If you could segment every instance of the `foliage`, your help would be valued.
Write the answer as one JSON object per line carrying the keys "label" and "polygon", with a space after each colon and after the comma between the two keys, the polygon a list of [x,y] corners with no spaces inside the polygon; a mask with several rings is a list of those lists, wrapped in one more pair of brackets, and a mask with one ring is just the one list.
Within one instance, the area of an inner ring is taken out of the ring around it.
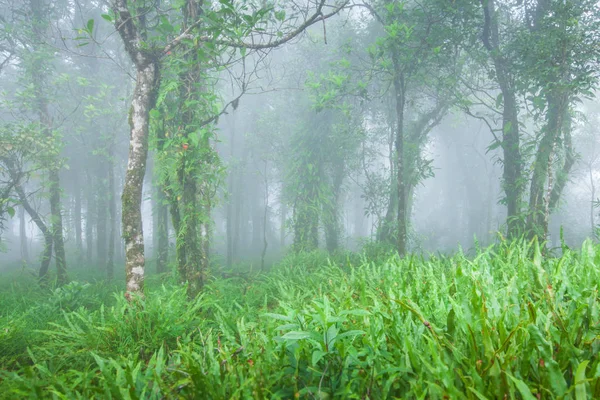
{"label": "foliage", "polygon": [[[543,257],[536,242],[503,243],[483,251],[471,259],[460,253],[447,257],[368,258],[346,255],[344,264],[315,253],[292,255],[269,273],[252,278],[213,279],[195,300],[188,300],[183,286],[148,284],[147,297],[128,303],[120,293],[115,294],[109,306],[94,302],[74,310],[63,301],[47,301],[43,295],[23,297],[25,286],[7,292],[0,311],[1,397],[72,398],[391,398],[573,398],[581,399],[600,396],[598,268],[600,248],[587,241],[578,252],[566,249],[560,258]],[[52,295],[54,299],[85,295],[92,286],[73,284]],[[40,322],[53,313],[63,314],[56,323]],[[6,352],[20,338],[28,343],[11,352]],[[107,291],[95,294],[103,300],[111,296]]]}

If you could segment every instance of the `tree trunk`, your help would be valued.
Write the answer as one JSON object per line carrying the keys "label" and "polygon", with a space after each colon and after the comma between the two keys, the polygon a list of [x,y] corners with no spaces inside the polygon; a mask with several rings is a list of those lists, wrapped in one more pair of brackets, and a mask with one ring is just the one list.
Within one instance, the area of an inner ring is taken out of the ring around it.
{"label": "tree trunk", "polygon": [[338,166],[333,170],[334,177],[333,177],[331,197],[328,202],[324,206],[325,238],[328,253],[332,253],[339,248],[340,225],[339,216],[339,200],[341,188],[344,177],[344,170],[343,166]]}
{"label": "tree trunk", "polygon": [[[547,94],[547,101],[548,106],[547,117],[547,122],[544,128],[544,133],[537,150],[533,168],[533,174],[531,182],[529,205],[528,226],[529,238],[536,236],[543,240],[547,239],[548,231],[548,215],[550,207],[550,199],[552,195],[552,176],[551,165],[557,141],[565,125],[565,118],[568,118],[568,100],[566,95]],[[548,185],[546,190],[546,181],[548,181]],[[566,180],[562,185],[566,184]]]}
{"label": "tree trunk", "polygon": [[595,193],[596,192],[594,179],[593,174],[593,168],[590,162],[589,169],[589,175],[591,191],[590,212],[590,217],[591,237],[597,237],[596,231],[594,211],[595,211],[595,202],[596,198]]}
{"label": "tree trunk", "polygon": [[87,191],[86,189],[86,222],[85,226],[86,246],[86,262],[88,266],[92,264],[93,254],[93,246],[94,230],[96,211],[95,213],[96,206],[94,190],[93,191],[94,181],[88,166],[86,170]]}
{"label": "tree trunk", "polygon": [[141,210],[143,187],[148,149],[149,114],[155,103],[160,82],[158,58],[153,52],[142,47],[145,42],[143,35],[143,25],[141,34],[126,0],[112,0],[112,8],[115,13],[115,27],[123,40],[125,48],[136,67],[136,82],[129,116],[130,134],[130,142],[127,166],[122,196],[122,227],[125,244],[126,295],[129,299],[132,293],[143,293],[144,270],[145,266],[144,241],[142,226],[142,214]]}
{"label": "tree trunk", "polygon": [[259,256],[261,254],[263,230],[262,224],[264,207],[262,206],[261,201],[262,196],[260,184],[256,182],[250,191],[245,194],[251,199],[251,213],[252,229],[251,254],[252,258]]}
{"label": "tree trunk", "polygon": [[108,242],[108,249],[106,269],[107,273],[107,279],[112,280],[114,276],[114,264],[115,246],[117,237],[117,224],[116,217],[117,211],[116,198],[115,194],[116,190],[115,186],[114,167],[112,160],[114,157],[114,144],[111,144],[110,155],[111,162],[109,163],[108,170],[108,197],[109,219],[109,224],[110,230]]}
{"label": "tree trunk", "polygon": [[227,246],[226,263],[227,267],[231,267],[233,263],[234,253],[234,242],[233,238],[234,234],[233,232],[234,226],[234,202],[235,198],[234,191],[234,180],[237,169],[234,169],[234,160],[235,154],[234,147],[236,114],[234,109],[232,119],[232,124],[230,132],[229,155],[228,184],[227,190],[229,198],[228,199],[226,211],[226,228]]}
{"label": "tree trunk", "polygon": [[63,231],[62,216],[60,204],[60,187],[59,174],[57,169],[52,169],[49,174],[50,188],[50,203],[52,223],[52,231],[54,246],[55,259],[57,270],[57,281],[59,285],[67,284],[66,260],[63,236]]}
{"label": "tree trunk", "polygon": [[26,265],[29,264],[29,257],[26,227],[25,210],[24,206],[19,206],[19,228],[20,246],[22,263]]}
{"label": "tree trunk", "polygon": [[237,195],[235,196],[234,209],[234,226],[232,230],[233,239],[232,240],[232,245],[233,261],[235,262],[239,253],[245,251],[244,247],[246,235],[246,223],[244,209],[243,211],[245,196],[239,195],[246,192],[245,177],[244,172],[247,166],[247,152],[243,150],[241,163],[236,172],[237,183],[235,186]]}
{"label": "tree trunk", "polygon": [[395,140],[397,179],[397,199],[398,203],[397,214],[397,251],[400,256],[405,256],[407,248],[407,227],[406,204],[406,190],[404,172],[404,122],[405,100],[405,87],[404,75],[399,62],[398,57],[397,50],[393,50],[392,55],[392,61],[394,68],[394,81],[393,81],[395,97],[396,125],[396,140]]}
{"label": "tree trunk", "polygon": [[[106,179],[106,171],[104,165],[98,165],[97,172],[97,207],[97,233],[96,237],[97,259],[97,266],[101,271],[106,267],[107,261],[107,236],[108,198],[108,191]],[[102,160],[102,164],[107,161]]]}
{"label": "tree trunk", "polygon": [[521,199],[523,189],[522,180],[522,162],[521,158],[518,113],[518,106],[510,69],[502,56],[500,48],[500,38],[496,11],[495,0],[481,0],[484,13],[483,42],[489,53],[495,67],[497,79],[503,98],[503,118],[502,122],[503,136],[502,140],[503,160],[503,186],[506,198],[507,210],[507,238],[512,239],[521,235],[523,225],[519,218]]}
{"label": "tree trunk", "polygon": [[163,191],[158,188],[157,193],[157,232],[158,236],[157,245],[157,272],[162,273],[166,271],[166,269],[168,258],[168,207],[165,203],[166,199]]}
{"label": "tree trunk", "polygon": [[283,196],[280,196],[280,248],[283,249],[285,248],[286,226],[287,211],[287,204],[284,199]]}
{"label": "tree trunk", "polygon": [[41,263],[38,275],[41,282],[46,281],[52,254],[54,239],[51,231],[50,231],[37,212],[30,204],[22,187],[19,183],[15,185],[15,190],[18,196],[22,206],[27,212],[38,228],[41,231],[44,238],[44,248],[41,259]]}
{"label": "tree trunk", "polygon": [[129,119],[131,129],[129,150],[125,181],[122,194],[122,227],[125,246],[126,293],[143,292],[144,270],[145,266],[144,243],[142,224],[142,196],[148,148],[149,113],[155,103],[155,97],[159,82],[158,67],[155,61],[149,61],[145,64],[138,65],[135,87]]}
{"label": "tree trunk", "polygon": [[[161,273],[165,272],[168,259],[169,237],[169,207],[166,202],[177,205],[177,201],[171,190],[168,177],[163,177],[164,181],[158,180],[156,188],[156,205],[155,209],[156,217],[156,226],[158,236],[157,241],[158,254],[156,262],[157,273]],[[157,155],[164,150],[165,141],[166,139],[165,122],[164,119],[158,127],[156,132],[157,138]],[[173,220],[178,219],[179,213],[177,207],[172,214]],[[179,264],[179,255],[176,260]],[[158,169],[158,158],[156,166]],[[178,220],[176,225],[179,226]]]}
{"label": "tree trunk", "polygon": [[[397,172],[396,167],[396,161],[394,155],[395,132],[396,128],[390,125],[390,134],[388,138],[388,157],[390,172],[390,189],[388,197],[388,203],[385,216],[378,224],[376,235],[378,242],[387,243],[393,243],[395,214],[397,209],[397,181],[396,176]],[[392,117],[388,118],[391,122]]]}
{"label": "tree trunk", "polygon": [[79,179],[79,173],[73,173],[74,187],[74,209],[73,215],[76,239],[77,261],[80,265],[83,260],[83,253],[82,230],[82,215],[81,210],[82,206],[81,197],[81,189]]}
{"label": "tree trunk", "polygon": [[[58,161],[57,157],[52,157],[49,161],[48,179],[51,215],[51,229],[55,250],[55,255],[57,270],[57,281],[59,285],[65,284],[67,280],[66,271],[66,262],[63,235],[63,230],[60,195],[61,190],[60,186],[59,169]],[[45,77],[47,59],[39,56],[33,60],[31,65],[32,83],[35,96],[35,100],[40,124],[46,136],[53,137],[52,119],[49,112],[47,95],[44,91],[46,86]],[[41,47],[44,42],[44,35],[48,25],[46,20],[48,11],[45,7],[42,0],[31,0],[30,4],[32,13],[32,28],[34,44],[36,50],[42,51]]]}

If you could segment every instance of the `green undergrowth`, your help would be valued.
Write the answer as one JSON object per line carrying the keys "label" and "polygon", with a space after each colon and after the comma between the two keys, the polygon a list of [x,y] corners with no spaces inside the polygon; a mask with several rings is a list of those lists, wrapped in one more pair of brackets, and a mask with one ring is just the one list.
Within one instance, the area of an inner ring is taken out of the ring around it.
{"label": "green undergrowth", "polygon": [[150,277],[145,296],[128,303],[113,285],[74,282],[58,290],[39,291],[29,282],[17,281],[0,287],[0,398],[217,399],[305,398],[309,399],[352,398],[510,399],[600,398],[600,318],[599,313],[600,247],[587,243],[577,251],[566,250],[561,257],[543,257],[536,243],[495,246],[469,258],[460,253],[449,257],[373,257],[363,254],[339,254],[329,260],[320,253],[289,255],[267,273],[215,278],[196,299],[188,300],[184,287],[179,286],[168,276]]}

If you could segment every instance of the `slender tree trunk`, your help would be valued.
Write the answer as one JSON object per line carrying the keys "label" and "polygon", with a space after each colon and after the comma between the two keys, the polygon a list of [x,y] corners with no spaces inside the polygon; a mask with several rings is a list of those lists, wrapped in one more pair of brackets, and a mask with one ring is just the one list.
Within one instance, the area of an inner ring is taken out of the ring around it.
{"label": "slender tree trunk", "polygon": [[123,40],[125,48],[136,67],[136,82],[129,116],[130,134],[130,142],[127,166],[122,196],[122,228],[125,245],[126,295],[129,299],[132,293],[143,293],[144,272],[145,266],[144,241],[142,226],[142,195],[148,150],[149,114],[156,101],[156,96],[160,83],[159,62],[155,53],[142,47],[145,42],[143,32],[139,31],[126,0],[112,0],[112,8],[115,13],[115,27]]}
{"label": "slender tree trunk", "polygon": [[564,162],[561,169],[558,170],[556,174],[556,181],[552,189],[550,197],[549,206],[551,211],[557,210],[556,209],[563,191],[568,181],[569,174],[576,161],[576,154],[573,147],[571,134],[572,128],[572,118],[569,111],[565,110],[565,117],[563,132],[563,140],[562,142],[565,153]]}
{"label": "slender tree trunk", "polygon": [[87,191],[86,189],[86,222],[85,226],[86,246],[86,262],[88,266],[92,264],[93,256],[94,230],[96,211],[96,206],[94,190],[94,181],[91,173],[90,173],[89,166],[86,170]]}
{"label": "slender tree trunk", "polygon": [[[167,203],[174,204],[176,208],[172,214],[173,220],[177,219],[177,225],[179,228],[179,214],[177,206],[177,201],[170,187],[170,182],[168,177],[164,177],[162,181],[159,178],[156,188],[156,203],[155,210],[156,216],[155,223],[158,235],[157,242],[158,254],[156,264],[157,273],[165,273],[168,259],[169,239],[169,207]],[[164,148],[166,138],[165,123],[164,118],[156,130],[157,140],[157,156]],[[159,158],[154,165],[159,169]],[[177,262],[179,266],[179,252],[178,251]]]}
{"label": "slender tree trunk", "polygon": [[108,198],[107,178],[106,170],[104,165],[98,165],[97,172],[97,203],[97,233],[96,237],[97,259],[97,267],[103,271],[107,263],[107,236]]}
{"label": "slender tree trunk", "polygon": [[286,221],[288,209],[287,208],[287,204],[283,196],[280,196],[280,248],[283,249],[285,248],[286,226]]}
{"label": "slender tree trunk", "polygon": [[227,189],[229,198],[228,199],[226,213],[226,226],[227,248],[227,255],[226,264],[229,268],[233,265],[234,251],[233,231],[234,225],[234,203],[235,199],[234,188],[234,182],[236,171],[234,167],[234,158],[235,154],[234,147],[236,114],[234,110],[232,118],[232,124],[230,132],[230,143],[228,185]]}
{"label": "slender tree trunk", "polygon": [[591,237],[597,237],[596,231],[594,211],[595,209],[595,202],[596,198],[595,193],[596,192],[595,188],[595,184],[593,176],[593,168],[590,162],[589,169],[589,175],[591,191],[590,212],[590,217]]}
{"label": "slender tree trunk", "polygon": [[522,175],[522,166],[518,114],[518,106],[513,82],[511,76],[511,72],[501,53],[500,46],[500,39],[496,9],[495,0],[480,0],[484,11],[483,43],[487,49],[494,64],[497,78],[503,97],[503,118],[502,122],[503,136],[502,140],[503,160],[503,186],[506,198],[507,210],[507,235],[509,239],[518,237],[522,232],[523,225],[519,217],[521,205],[521,197],[523,192]]}
{"label": "slender tree trunk", "polygon": [[263,230],[263,247],[261,255],[261,270],[264,270],[265,264],[265,258],[268,246],[267,235],[267,229],[268,213],[269,203],[268,198],[269,194],[268,175],[267,176],[268,171],[267,167],[268,163],[265,159],[264,174],[264,183],[265,187],[264,198],[264,203],[263,224],[262,222]]}
{"label": "slender tree trunk", "polygon": [[385,216],[378,224],[376,235],[378,242],[393,243],[394,219],[397,208],[397,181],[396,176],[397,172],[396,167],[396,161],[394,155],[394,149],[395,137],[394,132],[396,128],[390,125],[390,134],[388,138],[388,159],[390,171],[390,191],[388,195],[388,203]]}
{"label": "slender tree trunk", "polygon": [[26,228],[25,209],[22,205],[19,208],[19,228],[20,246],[22,263],[26,265],[29,264],[28,240],[27,235]]}
{"label": "slender tree trunk", "polygon": [[122,196],[122,222],[123,236],[125,240],[125,247],[126,289],[128,293],[136,292],[143,293],[143,287],[145,262],[144,247],[144,239],[142,225],[142,195],[148,149],[149,112],[154,106],[156,90],[158,89],[158,65],[153,61],[147,61],[147,64],[138,65],[136,84],[130,112],[130,125],[131,129],[128,162]]}
{"label": "slender tree trunk", "polygon": [[[547,94],[548,107],[547,116],[547,123],[544,129],[544,133],[537,150],[536,157],[534,163],[530,191],[528,223],[529,237],[537,236],[543,240],[545,240],[548,234],[548,215],[552,190],[552,176],[551,165],[557,141],[563,129],[567,112],[568,103],[566,96],[560,96],[553,94]],[[548,185],[546,191],[546,183],[548,180]]]}
{"label": "slender tree trunk", "polygon": [[[63,235],[63,229],[60,194],[61,192],[58,161],[57,157],[53,157],[49,162],[48,178],[51,216],[51,229],[54,245],[57,270],[57,281],[59,285],[65,284],[67,280],[66,269],[66,262]],[[47,95],[45,92],[46,80],[45,71],[48,60],[39,56],[34,58],[31,66],[32,82],[39,119],[40,124],[46,136],[53,137],[53,132],[52,119],[49,112]],[[48,25],[46,21],[48,10],[42,0],[31,0],[30,3],[32,14],[32,28],[34,44],[36,50],[43,51],[40,47],[44,42],[43,38]]]}
{"label": "slender tree trunk", "polygon": [[[232,232],[233,237],[232,242],[232,256],[234,263],[237,259],[238,254],[241,247],[243,252],[243,245],[246,233],[246,225],[243,212],[245,196],[239,195],[235,196],[234,209],[234,226]],[[235,186],[237,194],[245,193],[246,189],[244,176],[244,172],[247,166],[247,152],[243,150],[242,162],[236,172],[237,183]]]}
{"label": "slender tree trunk", "polygon": [[163,191],[158,188],[157,193],[158,197],[157,204],[157,224],[158,222],[157,229],[158,237],[157,244],[158,248],[157,261],[157,272],[161,273],[165,272],[168,259],[168,207],[166,204],[166,199]]}
{"label": "slender tree trunk", "polygon": [[14,184],[14,189],[19,199],[22,208],[24,208],[38,228],[41,231],[44,238],[44,248],[41,259],[41,263],[38,275],[41,283],[47,281],[47,275],[52,255],[54,240],[52,232],[43,221],[38,213],[30,204],[23,188],[20,182],[22,177],[22,175],[13,161],[8,158],[4,158],[3,161],[6,166],[11,179]]}
{"label": "slender tree trunk", "polygon": [[400,256],[405,256],[407,248],[407,226],[406,203],[406,187],[404,179],[404,127],[405,93],[406,87],[403,73],[398,58],[397,50],[393,50],[392,55],[392,62],[395,70],[393,85],[394,85],[396,120],[396,138],[395,142],[397,177],[397,199],[398,203],[397,216],[397,228],[398,232],[397,243],[397,251]]}
{"label": "slender tree trunk", "polygon": [[109,163],[108,170],[108,198],[109,220],[109,224],[110,230],[108,242],[108,249],[106,269],[107,273],[107,279],[112,280],[114,276],[114,267],[115,245],[117,237],[117,223],[116,219],[117,209],[116,199],[115,192],[116,194],[114,171],[114,166],[112,161],[114,158],[114,144],[111,144],[110,155],[111,162]]}
{"label": "slender tree trunk", "polygon": [[353,235],[356,243],[359,243],[356,241],[364,236],[364,230],[365,214],[364,205],[361,197],[359,193],[355,192],[353,196],[354,209],[353,213],[354,219],[354,224]]}
{"label": "slender tree trunk", "polygon": [[332,253],[339,248],[340,235],[339,206],[339,200],[341,188],[344,177],[344,170],[343,166],[338,166],[333,172],[334,175],[332,185],[332,196],[328,203],[325,204],[324,211],[325,233],[325,239],[328,252]]}
{"label": "slender tree trunk", "polygon": [[522,164],[521,160],[518,111],[515,95],[513,90],[503,83],[501,85],[504,98],[503,121],[503,165],[504,169],[503,174],[504,179],[503,184],[506,197],[507,211],[507,238],[512,239],[516,238],[522,233],[522,223],[519,219],[520,208],[522,192]]}
{"label": "slender tree trunk", "polygon": [[252,229],[252,240],[251,245],[252,253],[251,251],[252,257],[259,256],[261,251],[263,228],[262,224],[264,207],[262,207],[261,202],[262,194],[260,184],[256,183],[252,188],[251,192],[246,195],[252,199],[251,203],[252,205],[251,211]]}
{"label": "slender tree trunk", "polygon": [[41,263],[38,275],[41,282],[45,282],[47,279],[47,275],[52,255],[54,240],[53,235],[41,218],[35,209],[31,206],[21,185],[15,185],[15,190],[18,196],[22,206],[27,212],[40,231],[41,231],[44,238],[44,249],[41,258]]}
{"label": "slender tree trunk", "polygon": [[52,220],[52,232],[54,244],[54,248],[57,271],[57,281],[59,285],[65,284],[68,280],[66,268],[66,260],[63,236],[63,232],[62,215],[60,205],[60,184],[58,170],[54,169],[50,173],[50,204]]}
{"label": "slender tree trunk", "polygon": [[81,189],[79,179],[79,173],[73,174],[74,184],[74,209],[73,215],[75,231],[76,241],[77,261],[80,265],[83,260],[83,253],[82,230],[82,215],[81,211],[82,207],[81,194]]}

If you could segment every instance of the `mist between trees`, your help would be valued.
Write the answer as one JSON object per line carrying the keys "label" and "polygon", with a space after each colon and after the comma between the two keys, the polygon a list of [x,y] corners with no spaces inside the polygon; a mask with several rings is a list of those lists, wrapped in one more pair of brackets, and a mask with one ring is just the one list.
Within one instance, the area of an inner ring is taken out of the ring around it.
{"label": "mist between trees", "polygon": [[142,292],[145,273],[173,270],[194,294],[200,290],[211,273],[245,264],[261,270],[288,252],[358,250],[375,243],[404,255],[408,252],[452,252],[460,246],[466,251],[507,239],[536,237],[550,249],[596,237],[599,105],[594,96],[599,73],[599,8],[596,1],[364,1],[205,2],[193,0],[1,1],[2,124],[0,130],[1,269],[5,271],[23,266],[36,270],[41,281],[69,282],[69,269],[90,265],[110,280],[125,267],[127,292]]}
{"label": "mist between trees", "polygon": [[600,104],[596,97],[600,75],[600,0],[0,0],[0,398],[221,399],[387,399],[600,399],[600,246],[598,241],[600,158]]}

